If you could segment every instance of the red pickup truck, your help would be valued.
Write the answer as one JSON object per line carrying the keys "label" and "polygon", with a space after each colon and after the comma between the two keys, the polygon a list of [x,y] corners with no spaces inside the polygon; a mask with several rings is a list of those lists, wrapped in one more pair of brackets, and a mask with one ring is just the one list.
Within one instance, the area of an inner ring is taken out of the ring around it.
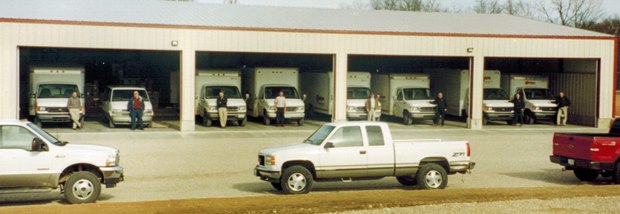
{"label": "red pickup truck", "polygon": [[555,133],[553,140],[553,153],[550,157],[551,162],[564,166],[566,170],[572,170],[577,178],[582,181],[593,181],[597,179],[599,175],[606,177],[611,177],[615,183],[620,184],[620,118],[616,118],[608,134],[584,134],[562,133]]}

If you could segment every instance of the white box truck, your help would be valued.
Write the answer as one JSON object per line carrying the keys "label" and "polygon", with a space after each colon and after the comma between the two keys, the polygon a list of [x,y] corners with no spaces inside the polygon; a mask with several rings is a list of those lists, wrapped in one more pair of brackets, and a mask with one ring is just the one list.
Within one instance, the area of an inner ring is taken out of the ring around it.
{"label": "white box truck", "polygon": [[[74,91],[78,93],[82,106],[84,106],[84,94],[85,75],[83,67],[40,67],[34,66],[30,68],[30,90],[29,115],[33,118],[36,125],[40,126],[44,123],[70,123],[71,119],[67,107],[68,99]],[[81,114],[85,115],[85,109],[81,108]]]}
{"label": "white box truck", "polygon": [[227,98],[227,121],[233,121],[244,127],[247,121],[246,110],[246,104],[240,92],[241,82],[241,75],[239,71],[227,70],[200,70],[196,72],[195,85],[195,114],[201,117],[204,125],[207,126],[211,126],[213,121],[218,121],[219,117],[216,102],[217,97],[220,91],[224,92],[224,93]]}
{"label": "white box truck", "polygon": [[[459,117],[468,117],[470,100],[469,94],[470,80],[469,70],[449,69],[434,69],[429,71],[431,78],[433,92],[443,92],[448,105],[448,109],[447,114]],[[507,121],[511,122],[513,115],[513,105],[510,101],[510,98],[504,90],[500,87],[501,79],[501,72],[498,70],[485,70],[483,85],[484,89],[483,96],[483,124],[487,124],[490,121]]]}
{"label": "white box truck", "polygon": [[297,90],[299,83],[299,70],[296,68],[280,68],[259,67],[247,69],[243,72],[242,86],[244,93],[250,95],[246,102],[248,108],[247,113],[250,117],[262,118],[265,125],[269,125],[276,117],[276,108],[274,104],[275,99],[281,90],[284,94],[286,100],[285,119],[297,121],[298,125],[303,125],[305,113],[304,103],[301,98]]}
{"label": "white box truck", "polygon": [[514,96],[514,94],[519,93],[525,102],[525,106],[524,123],[532,124],[539,120],[547,119],[555,122],[555,117],[557,113],[557,104],[553,103],[555,99],[549,89],[549,82],[547,76],[535,75],[524,75],[513,74],[509,75],[502,75],[502,87],[507,91],[509,91],[511,96]]}
{"label": "white box truck", "polygon": [[429,90],[430,80],[428,74],[422,74],[404,73],[402,74],[378,74],[372,76],[371,81],[372,90],[381,95],[382,113],[388,115],[402,118],[404,124],[408,125],[412,124],[414,118],[433,118],[436,105],[431,103],[434,99]]}
{"label": "white box truck", "polygon": [[[306,102],[306,111],[319,113],[329,115],[333,115],[334,89],[334,85],[333,72],[304,72],[300,74],[303,80],[300,84],[301,93],[307,95]],[[360,119],[367,119],[368,114],[365,109],[366,101],[371,94],[370,87],[371,76],[369,72],[359,72],[351,71],[347,73],[347,117],[349,120]],[[375,113],[376,118],[380,118],[380,109]]]}

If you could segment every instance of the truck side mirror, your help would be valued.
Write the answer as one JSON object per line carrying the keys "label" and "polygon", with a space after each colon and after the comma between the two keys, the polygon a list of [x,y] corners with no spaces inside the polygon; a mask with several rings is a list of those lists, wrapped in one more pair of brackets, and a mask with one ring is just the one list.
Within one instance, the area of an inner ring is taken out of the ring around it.
{"label": "truck side mirror", "polygon": [[332,142],[327,142],[324,146],[325,149],[335,148],[334,143]]}
{"label": "truck side mirror", "polygon": [[251,94],[248,93],[244,94],[244,99],[246,102],[249,98],[250,100],[250,95]]}
{"label": "truck side mirror", "polygon": [[83,92],[81,95],[80,93],[80,98],[85,98],[85,94]]}
{"label": "truck side mirror", "polygon": [[302,95],[302,100],[305,101],[306,101],[307,97],[307,95],[305,94]]}
{"label": "truck side mirror", "polygon": [[29,96],[32,98],[36,98],[36,94],[34,93],[33,93]]}
{"label": "truck side mirror", "polygon": [[48,147],[47,146],[40,138],[36,137],[37,138],[34,138],[32,142],[32,146],[31,151],[39,152],[40,151],[48,151]]}

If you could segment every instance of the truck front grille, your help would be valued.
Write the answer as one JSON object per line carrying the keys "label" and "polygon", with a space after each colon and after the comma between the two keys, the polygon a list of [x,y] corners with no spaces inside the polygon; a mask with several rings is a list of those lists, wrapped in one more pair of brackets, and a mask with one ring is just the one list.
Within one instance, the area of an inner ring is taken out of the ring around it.
{"label": "truck front grille", "polygon": [[48,107],[45,109],[49,112],[61,113],[62,112],[68,112],[68,109],[65,107]]}
{"label": "truck front grille", "polygon": [[359,111],[366,111],[366,107],[364,106],[360,106],[362,107],[357,107],[356,110]]}
{"label": "truck front grille", "polygon": [[299,107],[286,107],[285,111],[297,111],[297,108]]}
{"label": "truck front grille", "polygon": [[420,110],[420,112],[433,112],[435,111],[435,107],[421,107]]}
{"label": "truck front grille", "polygon": [[259,165],[264,166],[265,165],[264,161],[265,157],[261,155],[259,155],[258,158]]}
{"label": "truck front grille", "polygon": [[504,107],[502,108],[493,108],[493,110],[495,110],[497,112],[510,112],[514,109],[510,107]]}
{"label": "truck front grille", "polygon": [[544,111],[556,111],[556,108],[554,107],[541,107],[541,110]]}
{"label": "truck front grille", "polygon": [[238,111],[238,107],[234,106],[236,107],[227,107],[227,111]]}

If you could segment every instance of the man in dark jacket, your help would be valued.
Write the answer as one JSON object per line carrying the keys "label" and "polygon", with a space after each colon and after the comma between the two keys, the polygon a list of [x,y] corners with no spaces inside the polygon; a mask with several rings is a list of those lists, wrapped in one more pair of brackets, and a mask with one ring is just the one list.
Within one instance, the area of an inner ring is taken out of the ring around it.
{"label": "man in dark jacket", "polygon": [[568,97],[566,97],[563,91],[560,91],[558,96],[555,101],[555,102],[558,106],[558,112],[556,120],[556,124],[559,126],[565,126],[567,122],[568,113],[568,109],[571,104],[571,103]]}
{"label": "man in dark jacket", "polygon": [[518,122],[521,125],[519,125],[520,127],[523,123],[523,119],[525,106],[525,103],[522,98],[521,100],[520,94],[516,93],[511,101],[514,105],[513,109],[514,113],[512,124],[516,126]]}
{"label": "man in dark jacket", "polygon": [[433,121],[434,122],[434,126],[441,125],[442,127],[444,126],[445,118],[445,113],[447,110],[447,103],[443,96],[443,92],[438,92],[436,97],[434,101],[430,102],[437,105],[436,106],[435,117]]}
{"label": "man in dark jacket", "polygon": [[143,122],[142,118],[145,107],[143,98],[140,95],[138,91],[134,91],[133,94],[133,98],[129,99],[127,106],[127,108],[130,114],[131,122],[131,130],[135,130],[137,125],[140,130],[144,130]]}
{"label": "man in dark jacket", "polygon": [[223,91],[220,91],[217,98],[216,102],[216,106],[218,110],[218,114],[221,128],[225,128],[226,127],[227,119],[227,99],[225,96]]}

